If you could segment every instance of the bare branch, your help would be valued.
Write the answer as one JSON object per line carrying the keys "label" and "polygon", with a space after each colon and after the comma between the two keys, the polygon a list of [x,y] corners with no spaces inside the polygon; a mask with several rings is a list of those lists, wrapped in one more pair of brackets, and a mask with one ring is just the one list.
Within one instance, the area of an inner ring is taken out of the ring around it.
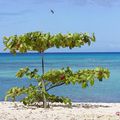
{"label": "bare branch", "polygon": [[60,83],[52,85],[47,89],[45,90],[47,91],[55,87],[61,86],[62,85],[66,83],[63,82],[61,83]]}

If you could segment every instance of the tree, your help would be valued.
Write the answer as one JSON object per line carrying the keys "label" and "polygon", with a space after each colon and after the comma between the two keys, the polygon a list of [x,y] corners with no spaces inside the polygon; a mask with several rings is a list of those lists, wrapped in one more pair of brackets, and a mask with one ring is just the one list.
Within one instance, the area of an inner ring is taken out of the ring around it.
{"label": "tree", "polygon": [[37,86],[30,84],[29,87],[21,87],[23,88],[14,87],[9,90],[8,91],[6,96],[5,99],[12,98],[13,102],[14,101],[16,97],[21,95],[23,94],[27,95],[21,100],[25,105],[33,104],[33,103],[42,101],[43,103],[43,107],[46,108],[48,104],[48,102],[59,102],[71,105],[71,101],[70,99],[66,97],[62,97],[49,94],[48,91],[53,88],[63,85],[76,84],[81,84],[82,88],[86,88],[89,84],[92,86],[94,85],[94,81],[97,79],[101,82],[103,78],[108,79],[110,74],[109,70],[99,67],[92,69],[79,70],[75,72],[73,72],[71,68],[68,67],[57,70],[49,70],[48,72],[44,73],[44,51],[52,47],[60,48],[60,47],[64,48],[67,47],[71,49],[75,47],[80,47],[86,44],[90,45],[92,43],[90,42],[95,42],[95,37],[94,32],[91,36],[87,33],[78,33],[70,34],[72,33],[65,34],[57,33],[59,34],[52,35],[49,33],[35,32],[31,32],[21,35],[16,35],[8,37],[4,37],[4,45],[6,46],[5,50],[9,49],[11,53],[16,54],[17,52],[24,53],[28,52],[29,51],[36,51],[42,54],[42,75],[38,74],[38,70],[36,69],[35,69],[31,71],[28,67],[22,68],[18,71],[16,75],[18,78],[22,78],[24,76],[28,77],[30,79],[34,79],[36,80],[38,84]]}

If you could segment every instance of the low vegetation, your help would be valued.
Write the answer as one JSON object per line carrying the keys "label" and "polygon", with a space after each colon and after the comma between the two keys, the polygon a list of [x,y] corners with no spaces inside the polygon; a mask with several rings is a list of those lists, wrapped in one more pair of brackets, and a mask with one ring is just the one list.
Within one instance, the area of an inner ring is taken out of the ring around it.
{"label": "low vegetation", "polygon": [[18,87],[14,87],[9,90],[8,90],[7,94],[5,98],[7,101],[10,97],[14,102],[16,98],[16,97],[21,95],[23,94],[26,96],[21,100],[25,105],[29,105],[32,104],[36,102],[43,102],[43,107],[45,108],[47,107],[49,102],[59,102],[71,105],[71,101],[70,99],[66,97],[53,95],[48,92],[50,90],[54,88],[59,86],[73,84],[73,85],[78,84],[79,84],[84,88],[85,88],[90,85],[92,86],[94,85],[94,81],[97,80],[101,81],[104,79],[108,79],[110,75],[110,74],[109,70],[104,68],[98,67],[94,69],[86,69],[82,70],[74,71],[69,67],[65,68],[62,68],[58,70],[49,70],[49,71],[45,73],[44,70],[44,51],[52,47],[60,48],[64,48],[67,47],[71,49],[75,47],[80,47],[86,44],[90,45],[92,43],[90,42],[95,42],[95,36],[93,33],[91,36],[87,33],[78,33],[70,34],[72,33],[65,34],[61,34],[61,33],[53,35],[49,33],[35,32],[31,32],[21,35],[16,35],[8,37],[4,37],[4,45],[6,46],[5,50],[9,49],[11,53],[16,54],[17,52],[24,53],[25,53],[29,51],[37,51],[42,57],[42,66],[41,71],[42,69],[42,74],[39,74],[37,69],[31,70],[28,67],[22,68],[18,71],[16,75],[18,78],[27,77],[28,79],[32,79],[36,81],[38,85],[34,85],[30,84],[29,87],[24,87],[20,88]]}

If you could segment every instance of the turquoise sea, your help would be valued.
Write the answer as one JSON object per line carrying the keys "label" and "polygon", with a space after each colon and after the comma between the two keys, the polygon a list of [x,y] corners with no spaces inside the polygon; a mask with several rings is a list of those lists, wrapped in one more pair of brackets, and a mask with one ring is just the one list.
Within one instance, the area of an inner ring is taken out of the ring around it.
{"label": "turquoise sea", "polygon": [[[72,85],[59,87],[52,90],[49,92],[62,96],[67,96],[71,98],[73,102],[120,102],[120,53],[46,53],[45,56],[45,71],[47,71],[50,69],[56,69],[65,67],[69,66],[75,71],[79,69],[88,68],[94,68],[98,66],[104,67],[109,69],[111,73],[110,79],[106,80],[101,81],[103,82],[96,81],[94,86],[93,87],[89,87],[85,89],[82,89],[80,85],[76,85],[74,86]],[[16,78],[15,75],[19,68],[29,66],[31,69],[36,68],[40,69],[40,73],[41,71],[41,55],[36,53],[20,54],[18,54],[15,56],[8,53],[0,53],[0,100],[3,101],[7,90],[12,87],[15,86],[26,86],[32,82],[30,81],[25,78],[21,80]],[[36,81],[32,81],[33,84],[36,84]]]}

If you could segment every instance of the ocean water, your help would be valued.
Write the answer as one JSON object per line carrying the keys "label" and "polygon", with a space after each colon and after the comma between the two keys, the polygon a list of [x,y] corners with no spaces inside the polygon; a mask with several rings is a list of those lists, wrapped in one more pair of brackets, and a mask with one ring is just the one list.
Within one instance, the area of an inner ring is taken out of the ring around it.
{"label": "ocean water", "polygon": [[[120,102],[120,53],[60,53],[48,53],[44,55],[45,61],[45,71],[47,71],[50,69],[57,69],[69,66],[70,67],[75,71],[79,69],[88,68],[94,68],[99,66],[110,69],[111,74],[110,78],[107,80],[103,80],[102,82],[96,81],[94,86],[93,87],[89,86],[88,88],[84,89],[82,89],[80,85],[73,85],[57,87],[49,92],[57,95],[70,97],[74,102]],[[10,54],[0,53],[0,101],[3,101],[7,90],[12,87],[15,86],[28,86],[31,82],[36,85],[36,82],[34,81],[27,80],[26,78],[20,79],[16,78],[15,75],[16,73],[20,68],[28,66],[32,69],[36,68],[39,69],[40,74],[41,72],[41,55],[36,53],[22,54],[18,54],[15,56]]]}

